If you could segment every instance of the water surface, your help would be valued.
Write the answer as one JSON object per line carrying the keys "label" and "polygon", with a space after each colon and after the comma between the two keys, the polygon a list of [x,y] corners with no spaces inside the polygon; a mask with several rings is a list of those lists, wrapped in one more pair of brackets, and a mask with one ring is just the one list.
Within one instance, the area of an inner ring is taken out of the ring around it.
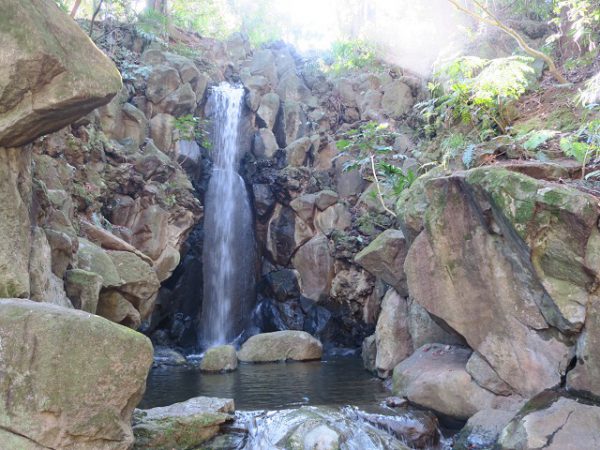
{"label": "water surface", "polygon": [[389,395],[382,382],[368,373],[364,368],[359,358],[342,358],[338,357],[322,361],[257,364],[240,364],[237,371],[225,374],[202,374],[197,367],[159,367],[152,370],[149,374],[146,393],[139,407],[144,408],[163,406],[198,396],[234,398],[237,410],[257,410],[262,409],[277,410],[297,407],[303,405],[326,406],[341,406],[345,405],[364,406],[373,405]]}

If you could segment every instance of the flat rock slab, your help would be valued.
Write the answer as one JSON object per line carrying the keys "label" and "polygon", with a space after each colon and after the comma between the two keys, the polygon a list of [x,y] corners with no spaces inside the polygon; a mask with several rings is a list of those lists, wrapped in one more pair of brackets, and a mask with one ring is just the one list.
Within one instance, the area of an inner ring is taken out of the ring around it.
{"label": "flat rock slab", "polygon": [[133,420],[133,429],[135,437],[134,449],[142,449],[167,450],[175,448],[181,449],[192,448],[214,437],[219,431],[220,425],[232,419],[231,415],[234,411],[234,400],[228,399],[201,397],[197,397],[186,401],[167,406],[143,410],[139,409],[135,410]]}
{"label": "flat rock slab", "polygon": [[315,338],[306,332],[286,330],[270,333],[259,334],[252,337],[245,342],[238,353],[239,360],[243,362],[271,362],[291,360],[301,361],[308,360],[319,360],[322,356],[322,344]]}

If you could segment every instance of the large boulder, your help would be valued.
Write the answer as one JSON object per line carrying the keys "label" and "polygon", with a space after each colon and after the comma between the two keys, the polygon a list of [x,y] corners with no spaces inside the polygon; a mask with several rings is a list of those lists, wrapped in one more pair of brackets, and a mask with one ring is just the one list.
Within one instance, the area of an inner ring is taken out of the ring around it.
{"label": "large boulder", "polygon": [[529,401],[501,433],[496,448],[503,450],[515,449],[526,450],[542,449],[555,450],[594,450],[600,447],[600,408],[596,405],[587,403],[573,397],[563,396],[559,393],[550,391],[543,393]]}
{"label": "large boulder", "polygon": [[216,435],[219,431],[220,425],[233,419],[234,404],[233,400],[216,398],[196,397],[181,403],[177,403],[167,406],[135,411],[133,419],[133,429],[135,436],[135,442],[134,449],[168,450],[177,448],[182,449],[194,448]]}
{"label": "large boulder", "polygon": [[465,348],[434,344],[423,346],[410,356],[395,367],[393,374],[393,386],[394,394],[406,397],[410,401],[426,408],[434,410],[451,417],[459,419],[467,419],[481,409],[510,409],[516,400],[510,398],[497,396],[479,386],[464,368],[472,352]]}
{"label": "large boulder", "polygon": [[404,264],[408,250],[408,245],[403,233],[399,230],[388,229],[379,235],[374,241],[355,256],[355,262],[374,275],[380,278],[385,282],[395,288],[401,296],[407,296],[408,292],[404,268]]}
{"label": "large boulder", "polygon": [[299,272],[301,281],[301,290],[303,295],[315,301],[323,300],[328,295],[331,288],[334,272],[334,260],[329,251],[328,240],[326,236],[322,234],[317,234],[297,250],[292,259],[293,267]]}
{"label": "large boulder", "polygon": [[301,219],[297,216],[291,208],[278,204],[268,224],[266,246],[274,262],[283,266],[287,265],[290,259],[299,247],[312,238],[313,233],[309,226]]}
{"label": "large boulder", "polygon": [[72,20],[53,2],[38,0],[1,0],[0,5],[2,12],[2,25],[0,29],[0,59],[4,62],[0,68],[0,147],[19,147],[42,135],[59,129],[109,101],[121,88],[121,78],[115,66],[91,41],[76,23]]}
{"label": "large boulder", "polygon": [[207,372],[226,372],[236,370],[238,363],[237,354],[234,346],[228,345],[223,345],[208,349],[205,353],[200,365],[200,370]]}
{"label": "large boulder", "polygon": [[[31,175],[30,170],[31,158],[29,154],[17,148],[6,149],[0,148],[0,218],[0,229],[3,237],[0,241],[0,297],[29,297],[30,293],[29,265],[30,261],[31,237],[29,212],[31,205]],[[0,69],[0,80],[2,77],[2,69]],[[0,124],[2,119],[0,113]]]}
{"label": "large boulder", "polygon": [[585,328],[578,341],[576,356],[577,358],[575,367],[568,372],[567,381],[568,387],[580,391],[585,391],[594,395],[600,398],[600,355],[598,351],[600,344],[600,301],[594,300],[588,306]]}
{"label": "large boulder", "polygon": [[384,113],[388,116],[394,118],[401,116],[408,113],[411,110],[415,100],[412,95],[410,87],[401,80],[394,80],[383,87],[384,92],[381,98],[381,107]]}
{"label": "large boulder", "polygon": [[412,245],[406,258],[405,269],[411,296],[429,312],[464,337],[470,347],[479,353],[500,379],[521,395],[528,397],[559,383],[568,365],[570,349],[564,336],[551,330],[551,326],[567,334],[580,329],[588,301],[594,297],[590,274],[597,272],[593,258],[597,217],[597,199],[570,188],[553,185],[502,169],[482,168],[460,175],[430,179],[424,186],[427,202],[424,229]]}
{"label": "large boulder", "polygon": [[150,341],[142,335],[93,315],[52,305],[17,299],[1,299],[0,304],[0,358],[3,374],[0,381],[0,440],[4,448],[34,449],[49,448],[71,448],[95,450],[123,450],[133,443],[131,420],[133,409],[142,396],[148,371],[152,363],[152,347]]}
{"label": "large boulder", "polygon": [[308,360],[317,360],[321,358],[322,354],[322,346],[320,342],[309,334],[302,331],[297,331],[287,330],[269,333],[264,333],[253,336],[244,343],[238,353],[239,360],[243,362],[271,362],[291,360],[301,361]]}

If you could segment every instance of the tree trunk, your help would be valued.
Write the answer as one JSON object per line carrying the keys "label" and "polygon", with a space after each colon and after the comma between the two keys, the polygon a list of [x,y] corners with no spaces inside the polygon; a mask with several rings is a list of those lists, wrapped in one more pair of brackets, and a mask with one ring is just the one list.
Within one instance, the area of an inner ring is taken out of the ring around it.
{"label": "tree trunk", "polygon": [[70,16],[73,18],[75,18],[77,12],[81,3],[81,0],[76,0],[71,11]]}
{"label": "tree trunk", "polygon": [[167,15],[168,11],[168,0],[147,0],[147,9],[152,10],[154,10],[159,13],[165,15]]}

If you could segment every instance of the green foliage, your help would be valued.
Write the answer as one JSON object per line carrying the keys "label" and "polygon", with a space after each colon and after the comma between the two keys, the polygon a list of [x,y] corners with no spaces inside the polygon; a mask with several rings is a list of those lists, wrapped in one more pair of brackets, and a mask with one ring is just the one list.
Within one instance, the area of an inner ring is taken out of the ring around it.
{"label": "green foliage", "polygon": [[552,130],[535,130],[526,134],[523,138],[523,149],[530,151],[534,151],[544,144],[549,140],[555,137],[559,132]]}
{"label": "green foliage", "polygon": [[406,171],[389,162],[382,159],[387,156],[390,160],[399,159],[393,153],[392,143],[399,134],[389,130],[388,124],[382,124],[371,121],[345,133],[344,138],[337,141],[336,146],[346,154],[353,152],[355,157],[344,163],[343,171],[357,170],[367,165],[371,167],[373,179],[383,190],[390,191],[395,195],[399,195],[403,190],[411,186],[418,175],[411,168]]}
{"label": "green foliage", "polygon": [[175,119],[174,124],[175,129],[177,132],[177,139],[180,140],[195,141],[204,148],[210,149],[212,146],[207,130],[208,126],[208,122],[192,115],[193,114],[187,114],[189,115],[182,116]]}
{"label": "green foliage", "polygon": [[69,12],[69,8],[65,0],[55,0],[55,3],[58,5],[60,9],[67,13]]}
{"label": "green foliage", "polygon": [[168,45],[168,36],[169,18],[165,15],[153,9],[146,9],[138,15],[135,27],[135,31],[140,37],[149,42],[157,42],[164,46]]}
{"label": "green foliage", "polygon": [[561,139],[560,143],[561,149],[566,155],[574,158],[582,164],[582,177],[583,177],[586,165],[590,162],[592,158],[596,158],[600,157],[600,118],[589,122],[581,127],[577,132],[566,138]]}
{"label": "green foliage", "polygon": [[529,75],[534,72],[530,64],[533,60],[527,57],[516,56],[489,60],[471,56],[459,58],[445,65],[435,74],[433,82],[429,83],[431,99],[416,105],[427,123],[426,132],[431,135],[435,134],[439,128],[446,128],[459,124],[469,124],[479,128],[481,140],[500,134],[504,134],[510,124],[504,113],[507,104],[520,98],[529,85]]}
{"label": "green foliage", "polygon": [[579,46],[581,53],[592,52],[596,51],[597,45],[600,40],[600,2],[597,0],[554,0],[554,12],[556,17],[552,21],[560,31],[550,38],[555,40],[559,38],[563,35],[563,30],[568,30],[569,37]]}
{"label": "green foliage", "polygon": [[171,18],[174,24],[184,29],[196,32],[204,36],[223,39],[230,35],[233,32],[237,30],[237,22],[231,11],[227,2],[216,0],[171,0],[169,5]]}
{"label": "green foliage", "polygon": [[332,44],[331,51],[331,61],[330,70],[336,74],[340,74],[363,68],[375,68],[377,64],[376,53],[374,47],[365,41],[361,40],[338,40]]}

